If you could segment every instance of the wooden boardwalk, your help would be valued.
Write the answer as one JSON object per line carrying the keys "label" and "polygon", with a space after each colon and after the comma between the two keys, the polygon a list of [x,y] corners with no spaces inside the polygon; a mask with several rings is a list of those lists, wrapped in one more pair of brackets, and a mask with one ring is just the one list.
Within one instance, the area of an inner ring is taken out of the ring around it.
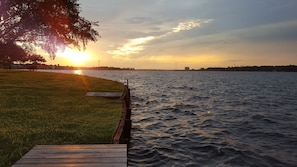
{"label": "wooden boardwalk", "polygon": [[93,167],[98,166],[109,167],[113,166],[114,167],[127,167],[127,144],[100,144],[98,145],[37,145],[31,150],[27,153],[18,161],[11,167],[38,167],[36,166],[45,167],[63,167],[67,166],[76,167]]}

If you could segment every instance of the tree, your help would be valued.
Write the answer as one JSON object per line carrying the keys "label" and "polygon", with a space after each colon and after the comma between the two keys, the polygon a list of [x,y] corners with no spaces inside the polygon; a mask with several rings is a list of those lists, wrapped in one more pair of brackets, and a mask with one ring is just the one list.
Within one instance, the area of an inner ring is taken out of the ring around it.
{"label": "tree", "polygon": [[36,47],[40,47],[48,53],[53,60],[55,57],[55,53],[60,49],[64,49],[66,46],[75,47],[79,49],[85,49],[85,47],[89,41],[96,41],[99,34],[95,29],[94,31],[93,26],[98,26],[97,22],[91,22],[80,16],[80,8],[77,0],[0,0],[0,44],[4,45],[9,43],[10,44],[20,45],[27,53],[34,53]]}
{"label": "tree", "polygon": [[45,58],[40,55],[34,54],[32,55],[30,55],[26,57],[26,60],[32,63],[45,62],[46,62]]}
{"label": "tree", "polygon": [[11,69],[11,63],[12,65],[14,61],[18,61],[23,59],[25,58],[27,54],[25,50],[19,46],[14,43],[5,43],[7,44],[0,43],[0,65],[4,68]]}
{"label": "tree", "polygon": [[39,61],[40,62],[46,62],[45,58],[40,55],[34,54],[32,55],[30,55],[26,56],[24,60],[22,61],[27,61],[31,62],[31,66],[30,64],[29,69],[34,71],[34,70],[38,68]]}

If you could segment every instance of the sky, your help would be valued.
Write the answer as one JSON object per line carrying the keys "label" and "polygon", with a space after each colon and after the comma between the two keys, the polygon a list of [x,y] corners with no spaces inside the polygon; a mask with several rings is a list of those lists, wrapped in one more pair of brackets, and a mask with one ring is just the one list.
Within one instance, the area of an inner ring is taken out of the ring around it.
{"label": "sky", "polygon": [[146,69],[183,69],[187,67],[194,69],[213,67],[246,66],[257,65],[297,65],[297,0],[291,0],[169,0],[110,0],[106,1],[90,0],[79,0],[82,12],[81,15],[87,19],[93,21],[99,21],[99,27],[95,27],[101,36],[96,43],[90,41],[85,52],[79,53],[69,50],[65,53],[57,54],[55,61],[48,61],[48,63],[64,65],[76,65],[93,67],[100,66],[108,66],[125,68]]}

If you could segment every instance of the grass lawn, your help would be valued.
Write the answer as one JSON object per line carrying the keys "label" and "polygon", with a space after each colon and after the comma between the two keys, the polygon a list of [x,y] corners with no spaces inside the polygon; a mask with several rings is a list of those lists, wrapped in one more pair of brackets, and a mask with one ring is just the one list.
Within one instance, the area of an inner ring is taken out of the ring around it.
{"label": "grass lawn", "polygon": [[109,143],[116,127],[121,116],[121,100],[117,99],[109,99],[94,97],[85,97],[87,91],[123,91],[123,85],[117,82],[96,78],[79,75],[22,71],[6,71],[0,69],[0,166],[10,166],[36,145],[45,144],[82,144]]}

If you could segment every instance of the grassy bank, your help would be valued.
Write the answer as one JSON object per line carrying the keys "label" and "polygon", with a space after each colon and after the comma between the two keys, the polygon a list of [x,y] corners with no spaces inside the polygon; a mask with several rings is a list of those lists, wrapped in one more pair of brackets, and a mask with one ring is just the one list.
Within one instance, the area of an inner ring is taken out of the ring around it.
{"label": "grassy bank", "polygon": [[108,99],[92,97],[85,97],[86,92],[91,91],[123,91],[123,85],[119,83],[102,79],[88,77],[86,76],[64,74],[52,73],[45,73],[21,71],[6,71],[0,70],[0,162],[0,166],[9,166],[16,162],[24,154],[37,144],[76,144],[99,143],[109,143],[113,133],[121,116],[121,101],[118,99]]}

